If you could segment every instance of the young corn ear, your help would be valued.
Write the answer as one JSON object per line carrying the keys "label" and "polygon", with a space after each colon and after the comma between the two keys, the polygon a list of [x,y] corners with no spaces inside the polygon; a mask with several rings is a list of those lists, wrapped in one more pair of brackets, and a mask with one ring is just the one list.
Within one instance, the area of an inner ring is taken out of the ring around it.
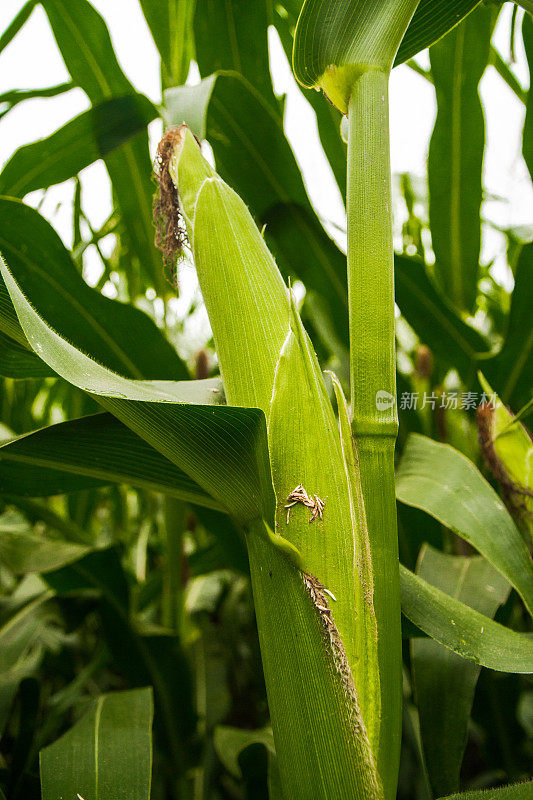
{"label": "young corn ear", "polygon": [[[339,430],[314,351],[275,263],[243,202],[216,174],[202,156],[193,135],[183,125],[167,166],[180,198],[180,204],[214,336],[228,404],[260,408],[265,412],[276,508],[271,520],[258,519],[247,532],[254,595],[269,702],[285,797],[382,797],[382,791],[371,748],[379,736],[379,683],[376,632],[372,606],[372,580],[360,493],[354,492],[351,472],[356,464]],[[286,557],[288,549],[299,557]]]}

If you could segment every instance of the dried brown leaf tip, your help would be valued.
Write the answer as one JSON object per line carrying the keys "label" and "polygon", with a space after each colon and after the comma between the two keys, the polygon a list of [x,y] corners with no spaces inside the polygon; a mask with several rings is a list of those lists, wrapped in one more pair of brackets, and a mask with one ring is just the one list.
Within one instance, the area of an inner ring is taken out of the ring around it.
{"label": "dried brown leaf tip", "polygon": [[287,497],[287,503],[285,507],[287,510],[287,524],[289,524],[290,518],[290,510],[298,503],[300,503],[308,508],[312,509],[312,514],[309,520],[310,523],[318,518],[322,520],[325,506],[325,501],[320,498],[316,495],[309,495],[301,483],[291,491]]}
{"label": "dried brown leaf tip", "polygon": [[165,134],[158,146],[154,167],[154,173],[157,186],[153,204],[153,219],[155,227],[155,245],[162,253],[165,268],[171,271],[172,279],[172,284],[176,286],[175,271],[177,259],[181,254],[184,246],[187,242],[187,236],[185,226],[179,210],[179,196],[170,173],[169,166],[175,147],[180,143],[185,126],[170,128]]}
{"label": "dried brown leaf tip", "polygon": [[478,429],[478,438],[485,462],[488,467],[500,485],[504,501],[509,510],[517,517],[528,516],[528,510],[523,498],[533,497],[533,493],[526,487],[514,481],[507,471],[505,464],[499,458],[494,447],[493,428],[493,416],[496,408],[490,403],[486,403],[479,406],[476,413]]}

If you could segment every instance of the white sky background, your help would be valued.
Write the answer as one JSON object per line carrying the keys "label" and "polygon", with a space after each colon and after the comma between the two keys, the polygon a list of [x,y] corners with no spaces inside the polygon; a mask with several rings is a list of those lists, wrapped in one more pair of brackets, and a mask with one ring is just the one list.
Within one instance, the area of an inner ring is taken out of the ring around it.
{"label": "white sky background", "polygon": [[[481,85],[481,94],[485,110],[488,142],[485,158],[484,178],[486,193],[499,199],[484,202],[484,217],[499,225],[533,225],[533,187],[519,150],[525,109],[491,66],[486,72]],[[323,220],[344,228],[345,224],[339,195],[319,145],[314,114],[298,90],[275,33],[270,38],[274,82],[277,93],[287,93],[286,130],[303,173],[311,200]],[[436,111],[433,87],[426,80],[404,65],[393,71],[391,82],[391,156],[393,173],[408,172],[425,180],[428,145]],[[69,79],[43,10],[38,6],[17,37],[0,56],[0,93],[10,90],[53,86]],[[91,0],[106,20],[120,64],[134,86],[156,103],[160,102],[159,59],[137,0]],[[0,165],[20,146],[46,136],[90,106],[83,90],[75,89],[63,96],[22,102],[0,122]],[[94,228],[102,224],[111,211],[110,185],[104,166],[99,161],[82,172],[83,206]],[[50,188],[40,210],[54,225],[68,246],[72,240],[72,209],[73,181]],[[485,228],[482,259],[486,263],[495,258],[497,278],[509,286],[513,285],[505,266],[505,237]],[[499,23],[494,42],[505,59],[509,58],[509,33],[512,4],[507,2],[503,20]],[[0,31],[6,27],[23,5],[23,0],[0,0]],[[514,72],[525,87],[528,83],[527,63],[520,42]],[[93,252],[86,266],[86,277],[94,283],[99,275],[98,258]],[[151,124],[151,146],[154,153],[161,129],[161,122]],[[41,200],[43,192],[35,192],[25,199],[34,206]],[[429,63],[427,53],[422,53],[418,59],[425,67]],[[109,253],[113,244],[112,235],[103,246]],[[402,206],[397,203],[397,223],[401,223]],[[190,300],[194,287],[183,287]],[[113,295],[113,286],[106,286],[106,293]]]}

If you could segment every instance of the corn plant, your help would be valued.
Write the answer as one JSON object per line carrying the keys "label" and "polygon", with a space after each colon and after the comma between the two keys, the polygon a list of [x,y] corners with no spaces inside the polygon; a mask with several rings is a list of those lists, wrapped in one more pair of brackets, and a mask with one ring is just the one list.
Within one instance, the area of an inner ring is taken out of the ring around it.
{"label": "corn plant", "polygon": [[[478,135],[477,86],[490,57],[490,38],[498,11],[473,0],[397,0],[269,3],[140,2],[161,58],[163,102],[159,109],[134,91],[118,65],[103,20],[86,0],[42,0],[73,84],[83,87],[93,106],[50,138],[18,150],[0,173],[1,358],[7,391],[23,378],[38,381],[49,416],[20,424],[10,403],[10,430],[0,450],[0,491],[6,502],[0,544],[6,575],[4,692],[16,710],[6,732],[15,741],[4,786],[9,797],[37,796],[35,766],[39,751],[42,799],[263,797],[273,800],[447,798],[458,790],[468,725],[479,675],[507,673],[517,684],[533,672],[532,613],[530,438],[522,424],[531,405],[531,245],[516,244],[515,288],[505,343],[497,353],[468,317],[480,299],[481,141],[466,170],[442,168],[448,145],[447,126],[468,137],[469,109],[450,107],[448,92],[464,84]],[[410,221],[405,237],[419,258],[394,254],[387,90],[390,71],[429,45],[439,108],[429,156],[430,221],[437,266],[429,273],[408,179],[403,187]],[[323,146],[347,203],[347,259],[327,236],[308,201],[268,76],[267,23],[274,23],[301,85],[327,95],[310,94]],[[104,158],[115,191],[113,213],[102,230],[83,235],[80,180],[76,182],[72,255],[39,213],[16,198],[74,176],[97,158]],[[407,415],[398,420],[396,342],[394,277],[400,310],[419,337],[411,385],[431,391],[435,357],[443,381],[453,370],[464,388],[481,385],[485,400],[474,414]],[[196,358],[194,378],[169,341],[175,334],[167,320],[181,262],[193,262],[210,324],[218,369],[208,374],[204,349]],[[118,274],[130,303],[120,303],[87,286],[79,272],[85,250],[111,232],[118,242],[110,260],[100,252],[105,278]],[[36,674],[59,673],[53,634],[58,618],[65,626],[60,645],[83,662],[36,704]],[[511,762],[491,796],[502,800],[533,797],[529,772]],[[155,159],[156,187],[152,213],[146,126],[158,114],[166,125]],[[147,285],[166,307],[165,331],[135,306]],[[26,750],[24,716],[41,702],[48,713]],[[98,526],[107,485],[131,487],[111,499],[114,521]],[[1,39],[0,53],[33,11],[33,1],[25,6]],[[239,669],[264,676],[265,699],[251,677],[241,690]],[[204,79],[195,86],[185,84],[193,56]],[[470,64],[459,62],[469,41],[481,44]],[[66,410],[63,421],[53,421],[54,390]],[[69,497],[67,509],[34,498]],[[296,278],[307,287],[303,305],[292,287]],[[531,23],[524,17],[525,48],[531,53]],[[414,774],[405,790],[400,756]],[[215,167],[199,142],[211,141]],[[512,87],[513,72],[500,63],[500,71]],[[481,797],[474,789],[456,796],[469,800]],[[244,695],[249,715],[239,727]],[[253,660],[256,622],[260,656]],[[479,429],[479,452],[472,443],[472,430]],[[347,150],[338,131],[342,114]]]}

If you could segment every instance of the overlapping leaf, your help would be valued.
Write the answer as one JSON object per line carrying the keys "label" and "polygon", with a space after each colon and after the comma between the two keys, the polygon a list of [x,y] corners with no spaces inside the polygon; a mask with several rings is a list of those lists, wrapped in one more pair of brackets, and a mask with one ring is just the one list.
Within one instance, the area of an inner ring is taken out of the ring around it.
{"label": "overlapping leaf", "polygon": [[74,176],[91,163],[107,155],[146,128],[148,124],[158,113],[145,96],[132,94],[124,97],[107,100],[83,113],[47,138],[20,148],[9,160],[0,174],[0,194],[16,197],[22,197],[29,192],[56,184]]}
{"label": "overlapping leaf", "polygon": [[[86,92],[93,105],[97,105],[108,99],[133,93],[134,89],[122,71],[116,57],[105,22],[88,0],[44,0],[42,4],[48,16],[54,34],[66,66],[74,82]],[[163,279],[160,256],[154,246],[151,209],[153,189],[151,181],[152,163],[149,154],[147,132],[141,132],[124,145],[106,157],[106,164],[126,228],[131,249],[148,279],[163,292],[166,288]]]}
{"label": "overlapping leaf", "polygon": [[[415,638],[411,645],[413,673],[425,760],[431,783],[436,795],[456,790],[459,785],[459,775],[467,734],[467,728],[480,667],[471,661],[461,658],[431,639]],[[421,578],[483,614],[492,618],[499,605],[505,602],[511,586],[483,557],[459,557],[445,554],[426,546],[420,556],[417,572]]]}
{"label": "overlapping leaf", "polygon": [[124,482],[140,488],[162,491],[171,496],[216,509],[223,507],[184,472],[154,449],[111,414],[98,414],[54,425],[8,442],[0,448],[0,493],[34,497],[51,495],[104,485],[110,482]]}
{"label": "overlapping leaf", "polygon": [[401,63],[435,42],[454,26],[478,4],[479,0],[456,0],[452,2],[441,0],[423,0],[420,4],[415,0],[392,4],[384,2],[371,4],[349,0],[336,3],[334,11],[326,0],[307,0],[301,11],[295,36],[293,61],[296,77],[305,86],[321,86],[338,108],[345,113],[353,84],[361,70],[371,67],[386,70],[391,68],[394,60]]}
{"label": "overlapping leaf", "polygon": [[[25,334],[32,346],[54,371],[71,383],[97,396],[102,404],[136,433],[183,470],[228,510],[241,520],[250,520],[264,513],[268,518],[271,513],[271,484],[264,432],[265,420],[260,410],[226,407],[212,408],[206,405],[187,405],[193,398],[188,382],[173,384],[130,380],[119,375],[78,350],[51,327],[32,306],[5,263],[0,262],[0,268]],[[215,393],[207,399],[203,390],[200,396],[203,401],[219,402]],[[30,299],[42,299],[34,288]],[[66,307],[63,299],[62,316],[66,316]],[[79,307],[79,301],[74,299],[75,307]]]}
{"label": "overlapping leaf", "polygon": [[161,68],[163,84],[166,88],[184,83],[188,75],[191,59],[194,55],[194,40],[192,34],[192,21],[194,13],[196,0],[141,0],[140,4],[161,58]]}
{"label": "overlapping leaf", "polygon": [[[48,324],[62,332],[68,341],[120,374],[135,378],[168,379],[180,380],[189,377],[186,367],[152,321],[142,312],[130,306],[113,301],[87,286],[77,271],[69,254],[54,229],[37,211],[14,199],[0,197],[0,250],[16,274],[21,287],[31,298],[36,311],[46,310]],[[23,345],[26,340],[2,282],[0,294],[0,329]]]}
{"label": "overlapping leaf", "polygon": [[501,625],[430,584],[400,564],[400,574],[402,597],[402,612],[412,622],[432,638],[457,654],[482,666],[499,671],[523,674],[533,674],[533,640]]}
{"label": "overlapping leaf", "polygon": [[397,496],[400,501],[424,510],[473,545],[519,592],[529,610],[533,612],[533,565],[527,548],[513,522],[498,496],[471,462],[458,451],[447,445],[438,443],[414,433],[409,439],[398,472],[396,487]]}

